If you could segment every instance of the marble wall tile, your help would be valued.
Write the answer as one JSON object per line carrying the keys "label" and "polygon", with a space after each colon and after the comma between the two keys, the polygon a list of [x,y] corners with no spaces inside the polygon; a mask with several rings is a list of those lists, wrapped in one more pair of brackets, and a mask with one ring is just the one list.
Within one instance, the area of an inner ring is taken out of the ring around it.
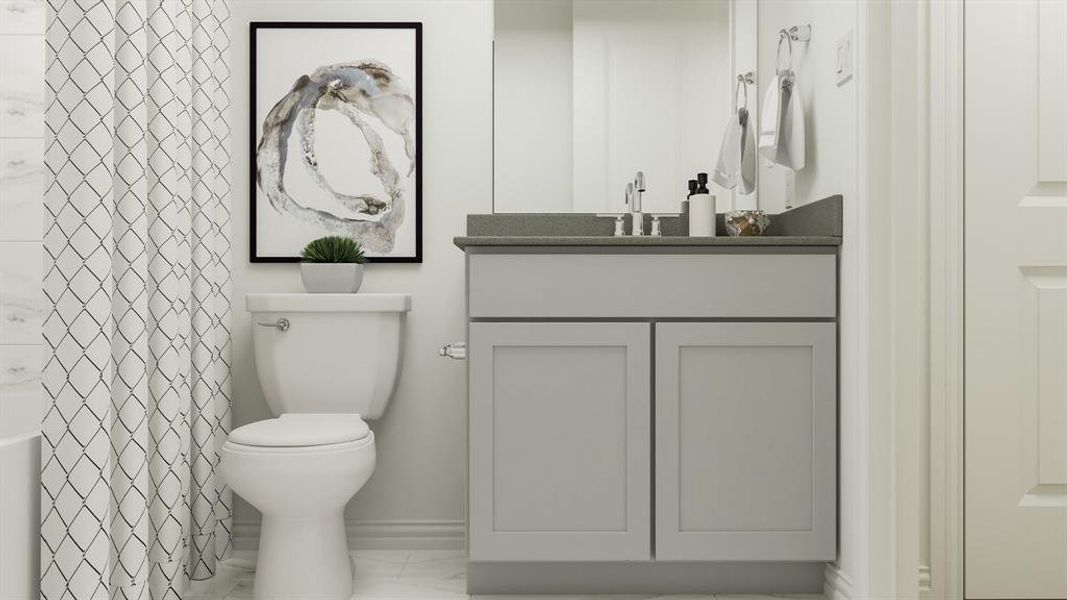
{"label": "marble wall tile", "polygon": [[44,414],[45,402],[43,393],[26,392],[24,393],[0,394],[0,440],[11,437],[34,433],[40,431],[40,424]]}
{"label": "marble wall tile", "polygon": [[44,172],[43,161],[44,140],[40,139],[0,139],[0,241],[36,241],[42,239],[43,217]]}
{"label": "marble wall tile", "polygon": [[43,35],[0,35],[0,137],[42,137],[44,133],[43,121],[45,98],[45,44]]}
{"label": "marble wall tile", "polygon": [[0,0],[0,34],[43,34],[45,30],[45,0]]}
{"label": "marble wall tile", "polygon": [[0,242],[0,344],[40,344],[42,340],[42,326],[45,314],[45,301],[42,288],[44,268],[43,262],[44,258],[43,248],[41,242]]}
{"label": "marble wall tile", "polygon": [[42,392],[41,383],[41,375],[43,356],[42,345],[0,345],[0,395],[30,393],[38,393]]}

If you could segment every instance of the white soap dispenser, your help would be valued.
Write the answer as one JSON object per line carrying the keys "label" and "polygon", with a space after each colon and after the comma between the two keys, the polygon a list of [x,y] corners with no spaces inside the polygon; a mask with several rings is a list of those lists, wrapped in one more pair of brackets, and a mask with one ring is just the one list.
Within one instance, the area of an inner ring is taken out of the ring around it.
{"label": "white soap dispenser", "polygon": [[716,197],[711,195],[707,186],[708,178],[707,173],[698,173],[697,184],[697,189],[689,198],[689,236],[694,237],[716,237]]}

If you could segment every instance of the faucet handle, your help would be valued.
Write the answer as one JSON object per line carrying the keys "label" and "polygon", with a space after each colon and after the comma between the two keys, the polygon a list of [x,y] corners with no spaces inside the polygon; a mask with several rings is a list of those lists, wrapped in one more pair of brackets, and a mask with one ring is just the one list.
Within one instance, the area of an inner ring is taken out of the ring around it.
{"label": "faucet handle", "polygon": [[645,176],[643,171],[637,171],[634,184],[638,192],[646,192],[646,187]]}
{"label": "faucet handle", "polygon": [[681,213],[651,213],[650,215],[652,220],[650,236],[657,237],[662,236],[661,223],[660,219],[667,217],[680,217]]}
{"label": "faucet handle", "polygon": [[625,213],[597,213],[595,217],[604,218],[613,218],[615,221],[614,237],[621,237],[625,235]]}

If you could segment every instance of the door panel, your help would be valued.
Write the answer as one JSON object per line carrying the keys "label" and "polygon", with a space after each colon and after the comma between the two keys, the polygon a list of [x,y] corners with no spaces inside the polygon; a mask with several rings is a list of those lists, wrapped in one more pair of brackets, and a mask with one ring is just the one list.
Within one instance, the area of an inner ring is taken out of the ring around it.
{"label": "door panel", "polygon": [[966,3],[965,92],[966,313],[965,500],[965,581],[967,598],[1067,598],[1067,283],[1067,2],[1019,0]]}
{"label": "door panel", "polygon": [[469,337],[470,397],[470,560],[486,560],[646,560],[650,558],[650,375],[650,325],[637,323],[471,323]]}
{"label": "door panel", "polygon": [[574,212],[626,211],[621,191],[639,170],[645,173],[650,186],[644,197],[644,212],[676,212],[678,201],[671,182],[683,182],[704,165],[705,157],[717,156],[719,138],[731,111],[731,90],[715,83],[732,79],[730,61],[722,59],[730,55],[730,3],[669,0],[606,2],[599,0],[574,0],[572,16],[573,135]]}
{"label": "door panel", "polygon": [[836,556],[836,339],[834,323],[662,323],[656,325],[656,558],[660,560],[793,560],[804,561],[833,560]]}

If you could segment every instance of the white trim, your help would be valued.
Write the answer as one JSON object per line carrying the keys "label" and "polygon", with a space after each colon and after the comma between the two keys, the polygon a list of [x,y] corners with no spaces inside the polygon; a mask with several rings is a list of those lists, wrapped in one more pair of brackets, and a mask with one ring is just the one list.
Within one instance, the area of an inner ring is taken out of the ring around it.
{"label": "white trim", "polygon": [[[461,550],[465,548],[465,523],[461,520],[397,520],[393,521],[350,521],[346,523],[347,536],[349,548],[353,550],[409,550],[438,549]],[[259,520],[238,522],[234,524],[234,548],[238,550],[254,550],[258,547],[260,524]]]}
{"label": "white trim", "polygon": [[854,588],[852,583],[846,574],[839,570],[836,565],[831,564],[825,569],[824,594],[825,600],[852,600],[854,596]]}
{"label": "white trim", "polygon": [[889,392],[892,416],[891,449],[894,470],[891,555],[895,569],[885,590],[899,600],[918,599],[920,586],[919,569],[924,559],[920,550],[922,524],[921,505],[927,486],[923,478],[927,433],[929,321],[929,211],[928,156],[929,152],[928,29],[929,8],[926,3],[893,3],[890,14],[890,65],[891,129],[889,137],[891,205],[888,209],[889,222],[890,286]]}
{"label": "white trim", "polygon": [[861,4],[860,38],[866,42],[860,73],[866,75],[859,104],[859,188],[866,213],[860,221],[865,229],[865,257],[868,277],[863,288],[867,295],[867,416],[864,424],[867,437],[867,560],[855,570],[855,593],[862,597],[908,600],[922,596],[921,585],[936,578],[938,571],[920,568],[929,563],[928,536],[925,525],[929,488],[926,447],[932,436],[929,424],[931,389],[929,385],[931,311],[929,301],[931,280],[944,280],[944,273],[930,272],[931,238],[942,241],[930,228],[932,187],[930,183],[931,122],[939,121],[930,104],[930,45],[944,42],[929,32],[935,3],[888,3],[869,0]]}
{"label": "white trim", "polygon": [[860,271],[859,290],[860,321],[865,329],[856,350],[865,353],[859,378],[865,407],[858,425],[867,445],[861,461],[864,522],[855,525],[863,528],[862,545],[865,557],[850,573],[857,596],[865,598],[895,598],[896,563],[894,534],[897,499],[895,488],[896,458],[893,452],[895,415],[892,399],[892,250],[891,246],[892,200],[891,192],[892,172],[890,144],[892,137],[891,75],[890,18],[893,4],[874,0],[867,0],[859,4],[857,80],[861,83],[858,92],[858,185],[860,230],[852,233],[859,248]]}
{"label": "white trim", "polygon": [[929,495],[929,588],[921,593],[923,600],[958,600],[963,598],[963,284],[963,198],[964,114],[963,89],[964,25],[962,0],[944,0],[930,4],[930,161],[929,182],[930,210],[930,418]]}

